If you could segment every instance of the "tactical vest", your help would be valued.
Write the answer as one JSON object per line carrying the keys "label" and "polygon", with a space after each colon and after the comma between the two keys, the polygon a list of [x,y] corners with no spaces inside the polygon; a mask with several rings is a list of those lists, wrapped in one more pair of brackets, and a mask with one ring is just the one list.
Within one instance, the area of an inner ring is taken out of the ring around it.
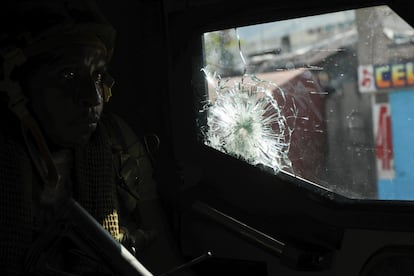
{"label": "tactical vest", "polygon": [[[151,178],[152,170],[145,147],[134,135],[130,129],[117,116],[105,115],[88,143],[84,148],[76,150],[74,154],[73,183],[72,195],[96,220],[104,226],[116,240],[121,241],[126,232],[119,229],[139,228],[139,202],[140,184],[144,187],[149,185],[142,185],[142,181]],[[3,137],[4,141],[0,148],[0,222],[1,226],[0,253],[0,271],[10,275],[23,275],[24,259],[34,240],[33,231],[33,182],[37,177],[22,143],[9,137]],[[126,141],[136,141],[131,144]]]}

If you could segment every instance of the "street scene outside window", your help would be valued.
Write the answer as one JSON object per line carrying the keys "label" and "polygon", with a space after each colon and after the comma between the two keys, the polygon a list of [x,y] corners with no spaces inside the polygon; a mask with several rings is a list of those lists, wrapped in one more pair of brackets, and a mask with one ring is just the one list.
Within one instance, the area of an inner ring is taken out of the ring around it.
{"label": "street scene outside window", "polygon": [[220,151],[276,174],[282,172],[341,195],[355,199],[414,200],[414,107],[414,29],[387,6],[377,6],[248,26],[236,26],[232,29],[221,30],[205,33],[203,39],[204,66],[199,72],[205,76],[206,98],[199,113],[198,123],[203,143]]}

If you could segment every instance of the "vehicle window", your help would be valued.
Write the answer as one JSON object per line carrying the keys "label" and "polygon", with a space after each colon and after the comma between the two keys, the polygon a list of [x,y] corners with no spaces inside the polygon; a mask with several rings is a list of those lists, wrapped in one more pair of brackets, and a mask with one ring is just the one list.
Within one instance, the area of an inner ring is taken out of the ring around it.
{"label": "vehicle window", "polygon": [[407,200],[414,199],[414,154],[412,145],[414,138],[414,29],[387,6],[372,7],[221,30],[205,33],[203,37],[204,66],[199,72],[205,76],[206,99],[202,101],[197,120],[204,144],[276,174],[283,172],[308,181],[350,198],[366,199]]}

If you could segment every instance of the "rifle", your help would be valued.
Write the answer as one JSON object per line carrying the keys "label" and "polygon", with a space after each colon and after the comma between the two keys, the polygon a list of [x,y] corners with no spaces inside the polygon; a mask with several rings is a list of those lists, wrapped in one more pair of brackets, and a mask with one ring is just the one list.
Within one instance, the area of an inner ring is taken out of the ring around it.
{"label": "rifle", "polygon": [[[111,274],[119,276],[153,276],[123,245],[114,240],[107,230],[102,227],[81,205],[72,198],[67,198],[61,205],[60,212],[56,219],[50,224],[48,228],[39,239],[35,242],[26,256],[24,264],[27,273],[40,273],[46,276],[50,275],[75,276],[52,267],[48,261],[51,254],[50,249],[64,237],[68,238],[75,243],[84,254],[106,265],[106,268]],[[210,251],[204,254],[170,270],[159,276],[169,276],[185,270],[198,263],[205,261],[213,256]]]}
{"label": "rifle", "polygon": [[41,275],[73,275],[59,270],[49,263],[50,256],[53,252],[52,248],[64,238],[69,238],[85,255],[96,260],[105,267],[107,271],[114,275],[125,276],[152,276],[153,274],[146,269],[124,246],[116,241],[81,205],[72,198],[66,198],[64,202],[60,202],[60,207],[57,215],[53,222],[49,225],[47,230],[36,240],[25,258],[25,268],[27,273],[41,273]]}

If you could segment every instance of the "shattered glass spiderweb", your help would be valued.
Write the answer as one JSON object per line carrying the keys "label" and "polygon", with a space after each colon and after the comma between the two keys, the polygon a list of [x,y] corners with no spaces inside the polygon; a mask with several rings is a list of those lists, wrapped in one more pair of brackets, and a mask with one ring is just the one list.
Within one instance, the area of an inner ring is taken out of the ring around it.
{"label": "shattered glass spiderweb", "polygon": [[[274,83],[259,79],[254,76],[245,75],[239,81],[222,81],[219,75],[209,73],[206,69],[202,69],[208,82],[214,87],[215,94],[203,111],[207,113],[207,127],[203,135],[205,144],[220,151],[241,159],[253,165],[261,165],[272,169],[275,174],[281,170],[292,166],[288,156],[293,127],[288,125],[288,118],[283,115],[284,97],[283,91]],[[281,101],[277,102],[272,93],[279,93]],[[293,114],[297,114],[296,110],[292,110]]]}

